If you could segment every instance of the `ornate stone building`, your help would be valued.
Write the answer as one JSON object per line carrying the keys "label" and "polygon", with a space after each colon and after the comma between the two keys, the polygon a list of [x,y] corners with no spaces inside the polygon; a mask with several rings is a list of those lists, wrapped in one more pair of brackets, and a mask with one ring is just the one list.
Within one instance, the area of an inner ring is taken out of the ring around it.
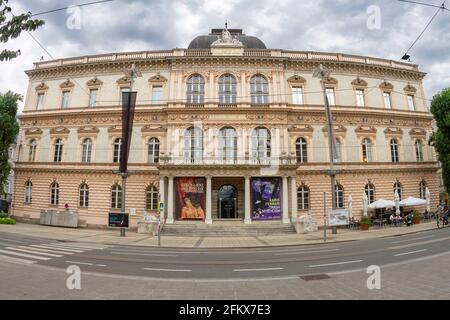
{"label": "ornate stone building", "polygon": [[425,74],[412,64],[354,55],[268,49],[260,39],[243,34],[239,29],[213,29],[210,35],[196,37],[186,49],[105,54],[38,62],[27,72],[29,83],[21,125],[22,141],[15,172],[14,215],[26,219],[38,219],[41,209],[68,207],[77,211],[85,225],[106,226],[108,211],[120,209],[121,179],[113,170],[117,170],[121,145],[121,92],[129,90],[131,81],[122,73],[134,63],[143,75],[133,83],[133,89],[138,92],[129,166],[133,173],[127,183],[127,207],[131,212],[131,225],[136,225],[145,211],[155,212],[159,198],[165,203],[164,216],[168,224],[194,218],[213,224],[216,219],[238,219],[245,223],[261,220],[277,220],[284,224],[308,212],[322,222],[324,195],[327,191],[327,207],[331,206],[327,135],[322,84],[312,74],[321,62],[332,72],[325,82],[326,92],[332,107],[337,143],[337,207],[346,207],[349,195],[353,197],[353,215],[361,216],[363,192],[372,201],[380,198],[393,199],[395,188],[404,196],[424,197],[426,186],[431,191],[433,206],[437,205],[439,192],[436,158],[427,142],[431,132],[432,116],[426,106],[422,80]]}

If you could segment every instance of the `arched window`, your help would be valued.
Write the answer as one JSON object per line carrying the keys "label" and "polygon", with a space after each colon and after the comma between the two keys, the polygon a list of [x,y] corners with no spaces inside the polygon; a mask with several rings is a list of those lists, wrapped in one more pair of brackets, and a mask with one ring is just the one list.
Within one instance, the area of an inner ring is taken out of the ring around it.
{"label": "arched window", "polygon": [[218,149],[219,158],[222,160],[235,162],[237,159],[237,138],[236,129],[229,127],[225,127],[220,130],[219,137],[219,151]]}
{"label": "arched window", "polygon": [[368,204],[374,203],[375,199],[374,195],[375,189],[373,185],[369,183],[370,184],[366,184],[365,189],[365,193],[368,199]]}
{"label": "arched window", "polygon": [[258,127],[253,130],[252,135],[252,158],[258,161],[264,160],[271,157],[271,137],[270,133],[268,129],[264,127]]}
{"label": "arched window", "polygon": [[419,186],[419,190],[420,198],[422,199],[426,199],[426,195],[427,183],[425,181],[421,181]]}
{"label": "arched window", "polygon": [[396,190],[399,196],[400,202],[402,199],[402,188],[401,184],[397,182],[397,183],[394,184],[394,195],[395,195]]}
{"label": "arched window", "polygon": [[146,209],[149,210],[157,210],[158,204],[158,190],[153,186],[148,186],[146,190]]}
{"label": "arched window", "polygon": [[336,151],[336,159],[335,157],[334,162],[342,162],[342,144],[340,139],[338,138],[337,137],[335,141]]}
{"label": "arched window", "polygon": [[148,163],[158,163],[159,161],[159,151],[160,143],[159,139],[153,137],[149,139],[148,144]]}
{"label": "arched window", "polygon": [[85,183],[84,183],[80,186],[79,191],[79,206],[82,207],[88,207],[89,203],[89,188],[87,184]]}
{"label": "arched window", "polygon": [[196,74],[198,75],[191,75],[187,81],[187,103],[190,104],[204,104],[205,84],[204,78],[200,75]]}
{"label": "arched window", "polygon": [[235,104],[236,102],[237,90],[237,84],[236,80],[234,76],[230,74],[220,76],[218,84],[219,84],[219,103],[222,104]]}
{"label": "arched window", "polygon": [[123,138],[118,138],[116,139],[115,139],[113,147],[113,162],[115,163],[119,163],[121,158],[122,139]]}
{"label": "arched window", "polygon": [[88,138],[85,138],[82,144],[82,161],[83,163],[87,163],[91,162],[92,144],[92,140]]}
{"label": "arched window", "polygon": [[55,206],[59,204],[59,184],[55,182],[51,185],[50,189],[51,193],[50,204]]}
{"label": "arched window", "polygon": [[364,138],[362,142],[362,148],[363,162],[372,162],[372,143],[370,139],[368,138]]}
{"label": "arched window", "polygon": [[309,201],[310,197],[309,193],[309,189],[308,187],[303,185],[304,186],[299,187],[297,191],[298,210],[309,210]]}
{"label": "arched window", "polygon": [[344,208],[344,189],[342,185],[338,184],[336,184],[335,187],[335,208],[340,209],[340,208]]}
{"label": "arched window", "polygon": [[268,82],[266,78],[261,75],[256,75],[251,78],[250,82],[251,90],[251,103],[254,104],[268,104],[268,94],[269,96]]}
{"label": "arched window", "polygon": [[203,133],[201,129],[197,127],[191,127],[185,131],[185,147],[184,151],[186,160],[192,163],[203,158]]}
{"label": "arched window", "polygon": [[54,162],[61,162],[62,158],[63,146],[63,140],[58,138],[55,142],[54,147]]}
{"label": "arched window", "polygon": [[28,180],[25,185],[24,200],[24,202],[29,204],[32,203],[32,182]]}
{"label": "arched window", "polygon": [[415,143],[416,160],[419,162],[422,162],[423,160],[423,147],[422,142],[421,140],[417,140]]}
{"label": "arched window", "polygon": [[122,190],[120,185],[116,184],[112,186],[111,191],[111,208],[116,209],[120,209],[122,204]]}
{"label": "arched window", "polygon": [[396,139],[391,139],[390,142],[391,158],[392,162],[396,163],[399,162],[399,156],[398,147],[398,143]]}
{"label": "arched window", "polygon": [[35,161],[37,145],[37,143],[35,139],[33,139],[30,141],[29,150],[29,155],[28,160],[31,161]]}
{"label": "arched window", "polygon": [[308,162],[307,147],[307,143],[306,139],[302,138],[298,138],[296,141],[296,155],[297,163],[306,163]]}

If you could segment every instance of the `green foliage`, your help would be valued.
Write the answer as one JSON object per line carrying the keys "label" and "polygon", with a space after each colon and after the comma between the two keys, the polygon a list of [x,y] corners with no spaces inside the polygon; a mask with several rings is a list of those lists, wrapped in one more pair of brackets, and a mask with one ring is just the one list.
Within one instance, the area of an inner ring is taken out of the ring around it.
{"label": "green foliage", "polygon": [[372,226],[373,224],[372,220],[367,216],[363,216],[360,221],[360,224],[364,224],[367,225]]}
{"label": "green foliage", "polygon": [[16,224],[16,220],[11,218],[0,218],[0,224],[16,225],[14,224]]}
{"label": "green foliage", "polygon": [[413,219],[421,219],[422,217],[421,213],[416,209],[413,209],[412,211],[412,215]]}
{"label": "green foliage", "polygon": [[446,88],[434,96],[431,105],[431,111],[437,124],[437,130],[431,137],[429,142],[435,149],[438,154],[438,159],[442,165],[442,172],[444,184],[448,192],[450,189],[450,88]]}
{"label": "green foliage", "polygon": [[0,93],[0,124],[1,122],[0,131],[0,190],[2,191],[10,172],[9,155],[9,147],[15,142],[19,129],[19,125],[16,119],[17,107],[18,101],[23,99],[20,95],[9,92],[3,94]]}
{"label": "green foliage", "polygon": [[8,214],[2,211],[0,211],[0,218],[8,218]]}
{"label": "green foliage", "polygon": [[[5,43],[12,39],[18,38],[22,31],[34,31],[45,23],[43,20],[35,19],[31,19],[31,11],[25,14],[21,14],[16,16],[12,14],[11,9],[8,5],[8,0],[0,0],[0,42]],[[9,50],[5,49],[0,52],[0,61],[7,61],[15,58],[20,55],[20,50]]]}

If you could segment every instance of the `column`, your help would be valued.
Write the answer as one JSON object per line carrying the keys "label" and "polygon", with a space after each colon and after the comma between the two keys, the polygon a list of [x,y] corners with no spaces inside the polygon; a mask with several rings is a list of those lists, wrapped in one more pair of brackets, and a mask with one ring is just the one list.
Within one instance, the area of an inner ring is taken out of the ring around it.
{"label": "column", "polygon": [[297,197],[297,191],[296,178],[297,177],[293,176],[289,179],[291,179],[291,221],[293,221],[293,222],[297,220],[297,204],[298,206]]}
{"label": "column", "polygon": [[284,176],[282,178],[282,217],[283,223],[290,223],[288,209],[288,183],[287,178],[288,177]]}
{"label": "column", "polygon": [[173,176],[169,176],[168,179],[169,179],[168,188],[168,202],[167,215],[167,219],[166,223],[171,224],[175,223],[174,222],[174,196],[173,192],[174,188],[173,180],[174,180]]}
{"label": "column", "polygon": [[250,213],[251,212],[250,205],[250,177],[246,176],[245,179],[245,207],[244,205],[245,212],[245,216],[244,223],[247,224],[251,224],[251,220]]}
{"label": "column", "polygon": [[206,180],[206,215],[205,224],[212,224],[212,199],[211,201],[212,193],[212,177],[207,175]]}
{"label": "column", "polygon": [[165,178],[164,176],[160,176],[159,189],[160,202],[164,203],[164,208],[162,212],[160,212],[160,221],[163,222],[164,222],[165,217],[165,213],[166,207],[165,209],[166,204],[165,197]]}

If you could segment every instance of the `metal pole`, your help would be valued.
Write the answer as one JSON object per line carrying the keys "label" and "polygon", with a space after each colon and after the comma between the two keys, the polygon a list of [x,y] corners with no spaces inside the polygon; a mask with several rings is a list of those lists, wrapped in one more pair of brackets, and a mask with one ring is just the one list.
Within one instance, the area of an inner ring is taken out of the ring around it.
{"label": "metal pole", "polygon": [[[121,212],[124,213],[125,213],[125,209],[126,189],[126,179],[127,175],[126,173],[122,173],[122,184],[121,203]],[[126,232],[125,228],[120,228],[120,235],[121,237],[125,237],[126,236]]]}
{"label": "metal pole", "polygon": [[326,242],[327,234],[326,230],[327,228],[327,222],[326,205],[326,192],[324,192],[324,242]]}

